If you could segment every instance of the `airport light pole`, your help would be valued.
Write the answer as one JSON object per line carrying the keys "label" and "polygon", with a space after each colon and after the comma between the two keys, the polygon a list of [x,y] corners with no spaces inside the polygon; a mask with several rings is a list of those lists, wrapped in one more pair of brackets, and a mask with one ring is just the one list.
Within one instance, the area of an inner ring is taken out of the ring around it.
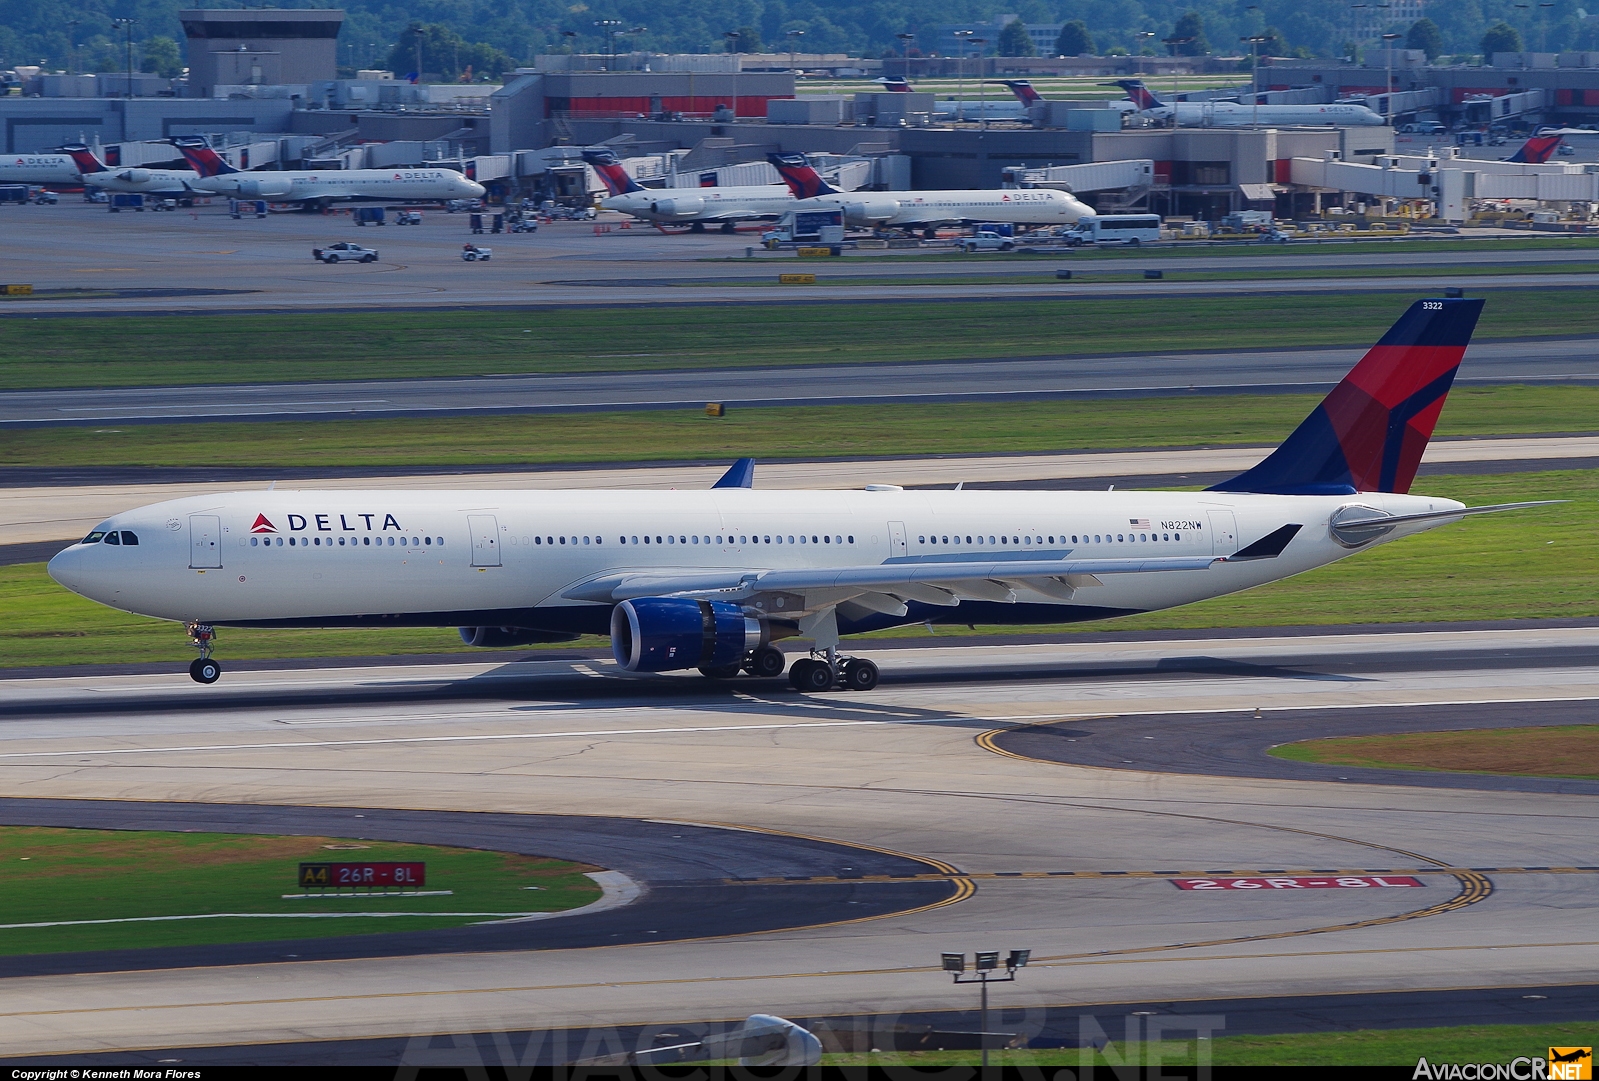
{"label": "airport light pole", "polygon": [[1271,40],[1270,36],[1256,35],[1240,39],[1251,44],[1252,72],[1252,127],[1258,127],[1258,100],[1259,96],[1258,83],[1258,46]]}
{"label": "airport light pole", "polygon": [[801,37],[805,34],[805,30],[791,30],[786,32],[786,37],[788,41],[790,57],[790,66],[791,72],[797,75],[796,66],[796,54],[797,38]]}
{"label": "airport light pole", "polygon": [[988,38],[972,37],[970,42],[977,46],[977,54],[978,64],[977,81],[979,89],[979,128],[980,132],[986,131],[986,82],[984,76],[984,53]]}
{"label": "airport light pole", "polygon": [[132,37],[133,27],[138,20],[132,17],[119,17],[112,20],[114,26],[122,28],[125,33],[127,85],[127,97],[131,99],[134,95],[133,88],[132,47]]}
{"label": "airport light pole", "polygon": [[741,61],[739,53],[739,43],[742,36],[738,30],[724,32],[723,36],[727,40],[733,60],[732,83],[732,121],[736,124],[738,116],[738,104],[737,81],[741,66]]}
{"label": "airport light pole", "polygon": [[1364,3],[1356,3],[1351,5],[1351,42],[1350,61],[1352,65],[1359,64],[1360,36],[1362,25],[1362,12],[1369,6]]}
{"label": "airport light pole", "polygon": [[423,80],[423,51],[422,46],[424,34],[424,28],[419,24],[415,24],[410,27],[410,31],[414,36],[415,59],[416,65],[416,82],[420,86]]}
{"label": "airport light pole", "polygon": [[942,970],[951,973],[955,985],[977,983],[980,987],[980,1035],[982,1066],[986,1069],[989,1065],[987,1034],[989,1030],[989,995],[988,986],[990,982],[1014,982],[1018,970],[1028,964],[1031,950],[1012,950],[1004,960],[1006,974],[1002,977],[993,975],[1000,963],[998,951],[974,953],[974,976],[963,978],[966,968],[966,955],[962,953],[942,953]]}
{"label": "airport light pole", "polygon": [[615,53],[615,40],[620,28],[623,24],[620,20],[608,19],[606,20],[597,20],[593,23],[606,36],[608,57],[607,66],[607,72],[614,71]]}
{"label": "airport light pole", "polygon": [[[1174,131],[1178,126],[1177,115],[1178,111],[1177,102],[1179,91],[1179,77],[1176,64],[1173,68],[1173,92],[1171,124]],[[1169,37],[1160,40],[1169,48],[1170,55],[1175,59],[1178,46],[1191,44],[1196,40],[1192,37]]]}
{"label": "airport light pole", "polygon": [[901,43],[904,60],[904,77],[908,84],[910,70],[909,59],[909,51],[911,44],[915,39],[916,35],[911,33],[900,33],[895,36]]}
{"label": "airport light pole", "polygon": [[1385,71],[1384,117],[1391,128],[1393,121],[1392,97],[1393,87],[1393,78],[1392,74],[1394,43],[1402,36],[1396,33],[1385,33],[1381,35],[1385,48],[1385,56],[1386,62]]}
{"label": "airport light pole", "polygon": [[1145,31],[1134,33],[1137,50],[1135,58],[1135,77],[1142,77],[1142,51],[1149,41],[1156,36],[1154,32]]}
{"label": "airport light pole", "polygon": [[69,53],[68,76],[76,75],[76,29],[81,20],[74,19],[67,22],[69,29]]}
{"label": "airport light pole", "polygon": [[952,36],[957,40],[957,95],[955,121],[957,127],[961,119],[962,107],[964,97],[964,63],[968,39],[974,36],[975,32],[968,30],[957,30],[952,32]]}

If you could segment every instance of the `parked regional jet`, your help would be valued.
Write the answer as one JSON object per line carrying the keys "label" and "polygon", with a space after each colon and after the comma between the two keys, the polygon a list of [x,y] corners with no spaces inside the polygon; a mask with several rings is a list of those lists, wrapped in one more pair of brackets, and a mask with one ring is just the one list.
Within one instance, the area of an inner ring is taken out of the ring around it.
{"label": "parked regional jet", "polygon": [[773,220],[794,208],[795,199],[785,184],[687,188],[646,188],[635,182],[611,149],[584,151],[582,159],[594,169],[610,195],[600,202],[601,207],[659,224],[689,225],[694,232],[702,232],[706,224],[719,224],[722,232],[732,233],[738,221]]}
{"label": "parked regional jet", "polygon": [[151,169],[143,167],[110,170],[87,145],[69,144],[61,148],[76,164],[85,184],[112,192],[140,193],[165,198],[191,198],[195,193],[191,183],[199,179],[199,174],[192,170]]}
{"label": "parked regional jet", "polygon": [[469,643],[509,645],[609,633],[618,667],[631,672],[699,670],[708,677],[779,676],[788,661],[772,643],[795,638],[808,652],[789,671],[798,690],[872,689],[879,675],[872,661],[839,656],[840,636],[925,621],[1031,624],[1091,620],[1173,607],[1266,584],[1474,514],[1538,505],[1518,503],[1469,508],[1451,499],[1407,494],[1484,301],[1417,300],[1282,445],[1253,468],[1206,491],[909,491],[887,484],[847,492],[745,489],[730,470],[729,486],[697,491],[239,491],[177,499],[114,515],[49,562],[50,576],[75,592],[116,609],[183,623],[200,650],[190,675],[211,684],[222,670],[212,654],[215,626],[336,627],[458,626]]}
{"label": "parked regional jet", "polygon": [[[995,121],[1025,121],[1030,119],[1030,108],[1045,101],[1027,80],[996,80],[1013,94],[1015,100],[1006,100],[1001,97],[991,100],[935,100],[932,114],[935,118],[968,121],[986,120]],[[884,77],[876,80],[884,91],[895,93],[911,93],[914,89],[904,77]]]}
{"label": "parked regional jet", "polygon": [[244,172],[233,167],[205,143],[178,140],[174,143],[200,176],[192,183],[196,191],[239,198],[301,203],[306,206],[325,206],[333,201],[354,200],[444,200],[481,198],[486,192],[483,186],[452,169],[418,167],[304,172],[268,171]]}
{"label": "parked regional jet", "polygon": [[794,210],[841,209],[849,225],[923,230],[930,233],[936,225],[969,222],[1004,222],[1033,225],[1070,224],[1095,212],[1069,193],[1053,189],[938,190],[893,192],[841,192],[826,184],[802,154],[768,153],[768,158],[799,201],[789,205]]}
{"label": "parked regional jet", "polygon": [[77,164],[69,155],[50,153],[46,154],[25,154],[0,156],[0,184],[61,185],[77,184],[80,179],[80,172]]}
{"label": "parked regional jet", "polygon": [[1114,84],[1124,90],[1141,115],[1162,120],[1171,120],[1174,109],[1178,126],[1231,127],[1304,125],[1309,126],[1380,126],[1387,123],[1382,116],[1365,106],[1352,104],[1257,105],[1226,101],[1180,102],[1170,105],[1162,101],[1139,80],[1118,80]]}
{"label": "parked regional jet", "polygon": [[1563,140],[1563,134],[1535,134],[1527,139],[1525,143],[1513,154],[1504,160],[1513,163],[1536,164],[1545,164],[1556,152]]}

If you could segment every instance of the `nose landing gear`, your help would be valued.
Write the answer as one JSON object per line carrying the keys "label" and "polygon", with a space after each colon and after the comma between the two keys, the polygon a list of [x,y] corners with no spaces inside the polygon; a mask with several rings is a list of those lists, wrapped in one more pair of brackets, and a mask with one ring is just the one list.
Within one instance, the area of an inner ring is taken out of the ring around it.
{"label": "nose landing gear", "polygon": [[211,649],[216,637],[214,626],[200,623],[189,623],[184,626],[193,646],[199,650],[200,656],[191,663],[189,670],[192,679],[200,683],[208,685],[217,682],[222,671],[219,662],[211,658]]}

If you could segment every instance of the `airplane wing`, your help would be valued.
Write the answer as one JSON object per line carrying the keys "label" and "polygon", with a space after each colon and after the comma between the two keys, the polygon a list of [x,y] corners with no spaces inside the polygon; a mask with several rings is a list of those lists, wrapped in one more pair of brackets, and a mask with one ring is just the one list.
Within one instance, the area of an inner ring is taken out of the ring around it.
{"label": "airplane wing", "polygon": [[1226,557],[1206,555],[1133,559],[1080,559],[902,563],[796,570],[759,569],[655,570],[607,574],[570,587],[561,594],[568,600],[612,602],[651,596],[699,596],[736,603],[775,593],[791,594],[798,603],[784,605],[784,612],[797,613],[831,606],[871,592],[953,606],[963,599],[1010,600],[1017,586],[1065,599],[1079,587],[1099,584],[1097,576],[1107,574],[1205,570]]}

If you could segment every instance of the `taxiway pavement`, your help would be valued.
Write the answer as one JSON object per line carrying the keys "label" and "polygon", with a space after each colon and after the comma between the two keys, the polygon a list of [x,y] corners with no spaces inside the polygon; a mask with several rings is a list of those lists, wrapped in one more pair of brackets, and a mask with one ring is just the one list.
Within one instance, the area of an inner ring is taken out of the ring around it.
{"label": "taxiway pavement", "polygon": [[[298,383],[0,391],[0,427],[402,416],[429,416],[683,409],[715,400],[736,407],[969,401],[1017,401],[1120,394],[1310,392],[1325,390],[1346,375],[1366,350],[1355,348],[1211,352],[763,368],[567,374]],[[1483,342],[1471,345],[1461,383],[1599,383],[1599,338]]]}
{"label": "taxiway pavement", "polygon": [[[1282,711],[1410,712],[1495,702],[1521,720],[1599,700],[1598,627],[1526,630],[999,645],[934,641],[883,651],[884,682],[870,694],[797,695],[778,681],[616,677],[606,662],[575,661],[235,674],[208,689],[171,676],[69,677],[8,682],[0,722],[0,795],[21,798],[276,805],[573,815],[739,827],[866,847],[950,865],[946,878],[971,885],[965,899],[896,916],[747,935],[623,946],[216,966],[198,969],[17,977],[0,983],[0,1054],[21,1054],[579,1027],[741,1017],[755,1008],[797,1017],[952,1008],[940,950],[1032,948],[1034,964],[998,998],[1011,1007],[1170,1000],[1563,984],[1599,967],[1593,867],[1599,866],[1599,807],[1588,795],[1486,790],[1465,777],[1449,788],[1297,778],[1169,773],[1154,750],[1113,768],[1016,758],[992,748],[990,734],[1022,724],[1139,717],[1139,743],[1162,741],[1161,716],[1193,726]],[[1423,886],[1204,892],[1174,889],[1172,875],[1377,869],[1411,871]],[[798,892],[837,884],[824,876],[772,886]]]}

